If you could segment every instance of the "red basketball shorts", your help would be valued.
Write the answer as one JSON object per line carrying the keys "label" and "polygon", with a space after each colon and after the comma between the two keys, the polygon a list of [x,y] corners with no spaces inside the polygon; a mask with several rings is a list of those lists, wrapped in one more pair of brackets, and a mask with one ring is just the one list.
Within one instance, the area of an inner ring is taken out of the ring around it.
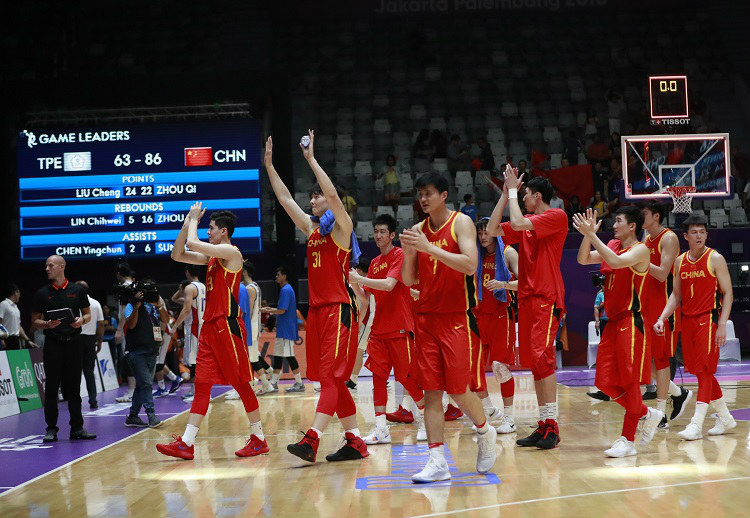
{"label": "red basketball shorts", "polygon": [[443,390],[451,394],[462,394],[468,389],[475,391],[485,390],[485,381],[482,373],[480,341],[475,316],[470,312],[452,312],[450,313],[418,313],[417,318],[417,380],[423,390]]}
{"label": "red basketball shorts", "polygon": [[718,319],[718,314],[714,311],[695,316],[682,316],[682,349],[684,365],[688,371],[694,374],[702,372],[714,374],[716,372],[719,356],[719,347],[715,344]]}
{"label": "red basketball shorts", "polygon": [[651,378],[650,357],[649,345],[644,336],[644,321],[639,313],[632,313],[616,320],[609,320],[601,336],[596,359],[596,368],[595,385],[600,388],[611,386],[626,387],[632,384],[642,384],[649,383]]}
{"label": "red basketball shorts", "polygon": [[546,378],[554,373],[556,364],[556,357],[555,340],[559,325],[560,310],[556,307],[554,302],[541,297],[533,296],[519,299],[518,334],[521,365],[532,370],[535,380]]}
{"label": "red basketball shorts", "polygon": [[656,369],[660,370],[670,366],[670,358],[674,357],[679,331],[675,330],[674,319],[670,319],[664,323],[664,334],[660,336],[656,334],[652,327],[655,319],[652,321],[646,320],[646,334],[649,345]]}
{"label": "red basketball shorts", "polygon": [[383,337],[370,336],[367,347],[368,358],[365,365],[372,373],[386,379],[393,368],[396,381],[403,381],[409,376],[413,365],[416,365],[416,353],[414,337],[409,333],[397,336]]}
{"label": "red basketball shorts", "polygon": [[219,318],[203,322],[199,337],[195,377],[196,383],[225,384],[235,385],[248,383],[252,378],[252,374],[245,339],[246,333],[243,320],[235,318],[224,319]]}
{"label": "red basketball shorts", "polygon": [[483,346],[483,366],[487,366],[496,361],[509,365],[515,365],[515,342],[516,338],[515,323],[508,313],[507,309],[503,309],[500,314],[482,313],[477,313],[477,317],[480,339]]}
{"label": "red basketball shorts", "polygon": [[311,307],[308,312],[306,334],[306,354],[307,368],[306,377],[313,381],[329,378],[338,379],[348,379],[351,375],[356,357],[358,326],[352,307],[348,304],[334,304],[315,307]]}

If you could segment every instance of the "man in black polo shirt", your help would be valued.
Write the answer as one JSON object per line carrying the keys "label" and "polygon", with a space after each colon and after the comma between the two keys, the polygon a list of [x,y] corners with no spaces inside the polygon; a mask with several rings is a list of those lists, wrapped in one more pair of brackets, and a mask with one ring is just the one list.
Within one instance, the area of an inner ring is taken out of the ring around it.
{"label": "man in black polo shirt", "polygon": [[[65,276],[65,258],[53,254],[47,259],[45,267],[49,283],[37,291],[34,298],[32,310],[32,324],[34,328],[43,329],[45,336],[43,356],[46,379],[44,409],[47,432],[43,439],[44,443],[57,441],[58,404],[57,400],[58,390],[62,383],[62,388],[67,397],[70,416],[70,440],[95,439],[97,435],[87,432],[83,427],[83,420],[81,409],[80,387],[82,372],[83,343],[80,339],[81,326],[90,320],[89,302],[84,290],[79,286],[68,281]],[[69,308],[75,319],[70,323],[64,323],[59,319],[51,319],[48,315],[49,310]]]}

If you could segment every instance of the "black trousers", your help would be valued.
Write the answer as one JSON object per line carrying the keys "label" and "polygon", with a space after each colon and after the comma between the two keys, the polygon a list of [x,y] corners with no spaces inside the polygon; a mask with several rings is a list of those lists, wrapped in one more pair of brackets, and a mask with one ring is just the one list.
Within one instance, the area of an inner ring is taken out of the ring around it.
{"label": "black trousers", "polygon": [[83,428],[83,419],[81,410],[80,386],[82,371],[82,356],[83,346],[80,334],[68,341],[64,341],[47,334],[43,351],[43,358],[46,378],[45,387],[44,413],[48,431],[58,431],[57,423],[58,419],[58,388],[62,389],[67,398],[68,409],[70,414],[70,431],[77,431]]}
{"label": "black trousers", "polygon": [[18,335],[9,335],[5,340],[5,350],[21,350],[20,336]]}
{"label": "black trousers", "polygon": [[96,402],[97,391],[95,377],[97,356],[96,358],[96,347],[97,337],[94,335],[79,335],[82,342],[82,369],[86,384],[89,401],[90,404]]}

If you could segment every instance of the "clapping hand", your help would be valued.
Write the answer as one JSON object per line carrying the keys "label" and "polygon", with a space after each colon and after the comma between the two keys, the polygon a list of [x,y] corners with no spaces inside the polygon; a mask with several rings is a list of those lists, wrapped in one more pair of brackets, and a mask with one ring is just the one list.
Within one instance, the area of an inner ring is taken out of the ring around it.
{"label": "clapping hand", "polygon": [[573,216],[573,225],[576,230],[583,235],[589,237],[594,235],[598,231],[601,226],[602,222],[601,220],[597,221],[598,214],[596,210],[589,208],[585,214],[581,213],[575,214]]}

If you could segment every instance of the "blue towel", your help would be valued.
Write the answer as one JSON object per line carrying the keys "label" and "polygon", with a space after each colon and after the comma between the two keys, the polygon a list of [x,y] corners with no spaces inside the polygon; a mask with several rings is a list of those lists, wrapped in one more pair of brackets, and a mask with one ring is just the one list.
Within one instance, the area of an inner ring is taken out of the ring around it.
{"label": "blue towel", "polygon": [[[497,235],[496,240],[497,240],[495,254],[495,274],[494,279],[505,283],[511,279],[511,274],[506,264],[504,257],[504,244],[501,237]],[[482,299],[482,291],[481,287],[482,279],[482,268],[483,270],[482,259],[484,250],[479,241],[477,239],[478,255],[477,279],[478,277],[480,284],[477,295],[480,302]],[[507,302],[507,293],[504,288],[499,290],[493,290],[494,297],[502,302]]]}
{"label": "blue towel", "polygon": [[[331,233],[335,223],[335,216],[331,210],[327,210],[321,217],[311,216],[312,221],[320,224],[320,232],[323,237]],[[355,269],[359,263],[359,259],[361,255],[361,251],[357,239],[355,232],[352,232],[351,241],[352,239],[350,266]]]}

